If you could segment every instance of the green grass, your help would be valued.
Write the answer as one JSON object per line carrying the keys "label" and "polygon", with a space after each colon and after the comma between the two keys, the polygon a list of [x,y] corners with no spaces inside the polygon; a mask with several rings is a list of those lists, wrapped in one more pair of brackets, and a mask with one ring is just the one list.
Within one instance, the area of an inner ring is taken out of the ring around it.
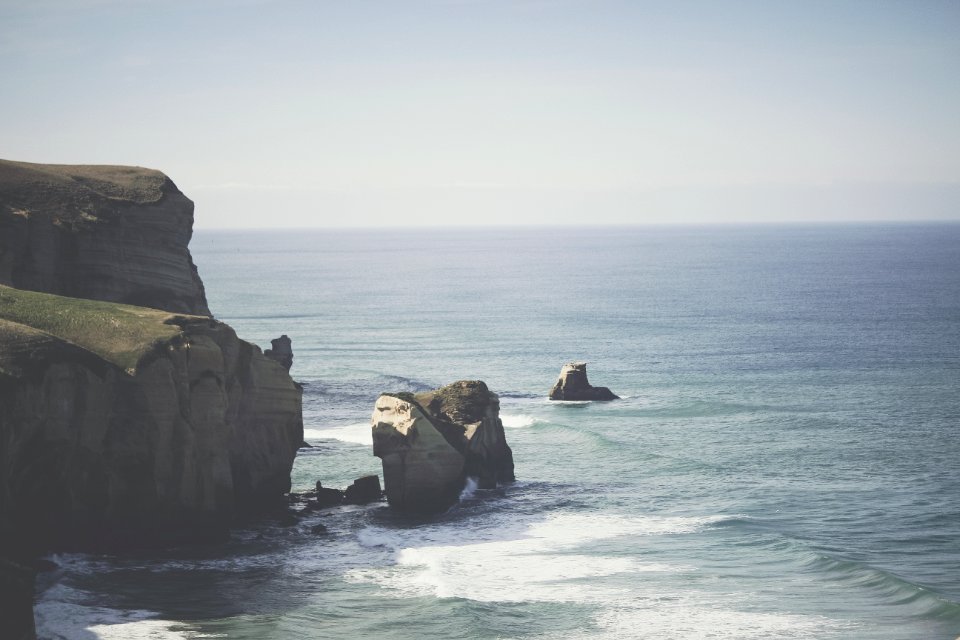
{"label": "green grass", "polygon": [[160,343],[168,341],[181,333],[180,327],[167,321],[178,316],[163,311],[114,303],[65,297],[15,289],[0,285],[0,318],[40,330],[84,348],[127,371],[132,372],[140,358]]}

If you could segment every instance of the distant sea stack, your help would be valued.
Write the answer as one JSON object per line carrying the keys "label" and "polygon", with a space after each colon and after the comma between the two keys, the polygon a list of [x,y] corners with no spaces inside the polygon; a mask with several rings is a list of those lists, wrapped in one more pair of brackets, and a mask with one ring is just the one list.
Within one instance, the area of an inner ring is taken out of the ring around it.
{"label": "distant sea stack", "polygon": [[198,315],[209,315],[204,288],[187,248],[192,234],[194,205],[163,172],[136,167],[79,165],[50,165],[0,160],[0,285],[73,297],[109,301]]}
{"label": "distant sea stack", "polygon": [[580,362],[573,362],[563,366],[558,380],[550,392],[549,400],[584,401],[608,401],[620,398],[605,387],[594,387],[588,383],[586,368],[586,363]]}
{"label": "distant sea stack", "polygon": [[478,487],[488,489],[514,480],[514,462],[499,415],[499,398],[481,381],[459,381],[436,390],[414,394],[407,393],[383,394],[377,399],[372,419],[374,455],[382,459],[385,490],[390,506],[401,511],[425,513],[442,511],[455,503],[469,478],[475,478]]}
{"label": "distant sea stack", "polygon": [[239,339],[230,327],[209,317],[204,290],[186,246],[192,234],[193,204],[160,172],[140,168],[44,165],[0,161],[0,286],[0,305],[0,547],[16,559],[42,550],[110,550],[204,540],[222,536],[236,519],[283,507],[295,454],[302,441],[301,390],[286,371],[293,357],[288,338],[277,342],[282,352],[277,360],[266,357],[257,346]]}

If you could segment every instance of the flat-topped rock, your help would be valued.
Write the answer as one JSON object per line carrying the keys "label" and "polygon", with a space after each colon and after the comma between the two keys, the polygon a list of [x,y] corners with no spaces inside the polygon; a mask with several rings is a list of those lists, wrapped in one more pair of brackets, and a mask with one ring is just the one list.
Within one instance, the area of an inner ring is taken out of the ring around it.
{"label": "flat-topped rock", "polygon": [[436,390],[416,394],[402,393],[381,395],[377,400],[372,419],[374,454],[382,459],[385,490],[390,507],[409,512],[435,512],[444,510],[455,503],[466,484],[467,478],[475,478],[480,489],[489,489],[514,480],[514,468],[512,452],[506,441],[502,423],[499,417],[499,398],[481,381],[460,381]]}
{"label": "flat-topped rock", "polygon": [[582,401],[607,401],[620,398],[606,387],[594,387],[588,382],[585,362],[573,362],[563,366],[558,380],[550,392],[549,400]]}
{"label": "flat-topped rock", "polygon": [[194,205],[167,176],[158,171],[137,167],[97,165],[53,165],[0,160],[0,284],[53,294],[122,303],[182,313],[210,315],[204,289],[187,247],[192,235]]}

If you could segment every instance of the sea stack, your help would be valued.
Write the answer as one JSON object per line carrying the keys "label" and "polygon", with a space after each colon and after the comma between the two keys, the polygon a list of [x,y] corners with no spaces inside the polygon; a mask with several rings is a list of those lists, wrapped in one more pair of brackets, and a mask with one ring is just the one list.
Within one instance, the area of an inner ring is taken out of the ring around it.
{"label": "sea stack", "polygon": [[606,387],[594,387],[588,383],[586,368],[586,362],[573,362],[563,366],[558,380],[550,392],[549,400],[580,401],[608,401],[620,398]]}
{"label": "sea stack", "polygon": [[283,366],[286,371],[290,371],[293,361],[292,340],[285,334],[278,338],[270,340],[272,348],[264,351],[265,356],[274,360]]}
{"label": "sea stack", "polygon": [[513,454],[507,443],[499,413],[499,398],[481,381],[460,381],[435,390],[414,394],[406,393],[384,394],[377,399],[372,419],[374,455],[382,459],[385,490],[390,507],[406,512],[425,513],[442,511],[455,503],[469,478],[474,478],[481,489],[489,489],[514,480]]}

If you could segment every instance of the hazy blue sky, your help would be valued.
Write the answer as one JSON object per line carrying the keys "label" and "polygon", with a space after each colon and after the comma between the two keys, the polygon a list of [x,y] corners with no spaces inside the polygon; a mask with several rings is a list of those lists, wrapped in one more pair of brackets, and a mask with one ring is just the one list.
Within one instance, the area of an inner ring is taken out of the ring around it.
{"label": "hazy blue sky", "polygon": [[196,202],[198,227],[404,224],[611,223],[882,219],[960,219],[960,2],[884,1],[634,2],[559,0],[287,1],[247,0],[0,0],[0,157],[34,162],[133,164],[162,169]]}

